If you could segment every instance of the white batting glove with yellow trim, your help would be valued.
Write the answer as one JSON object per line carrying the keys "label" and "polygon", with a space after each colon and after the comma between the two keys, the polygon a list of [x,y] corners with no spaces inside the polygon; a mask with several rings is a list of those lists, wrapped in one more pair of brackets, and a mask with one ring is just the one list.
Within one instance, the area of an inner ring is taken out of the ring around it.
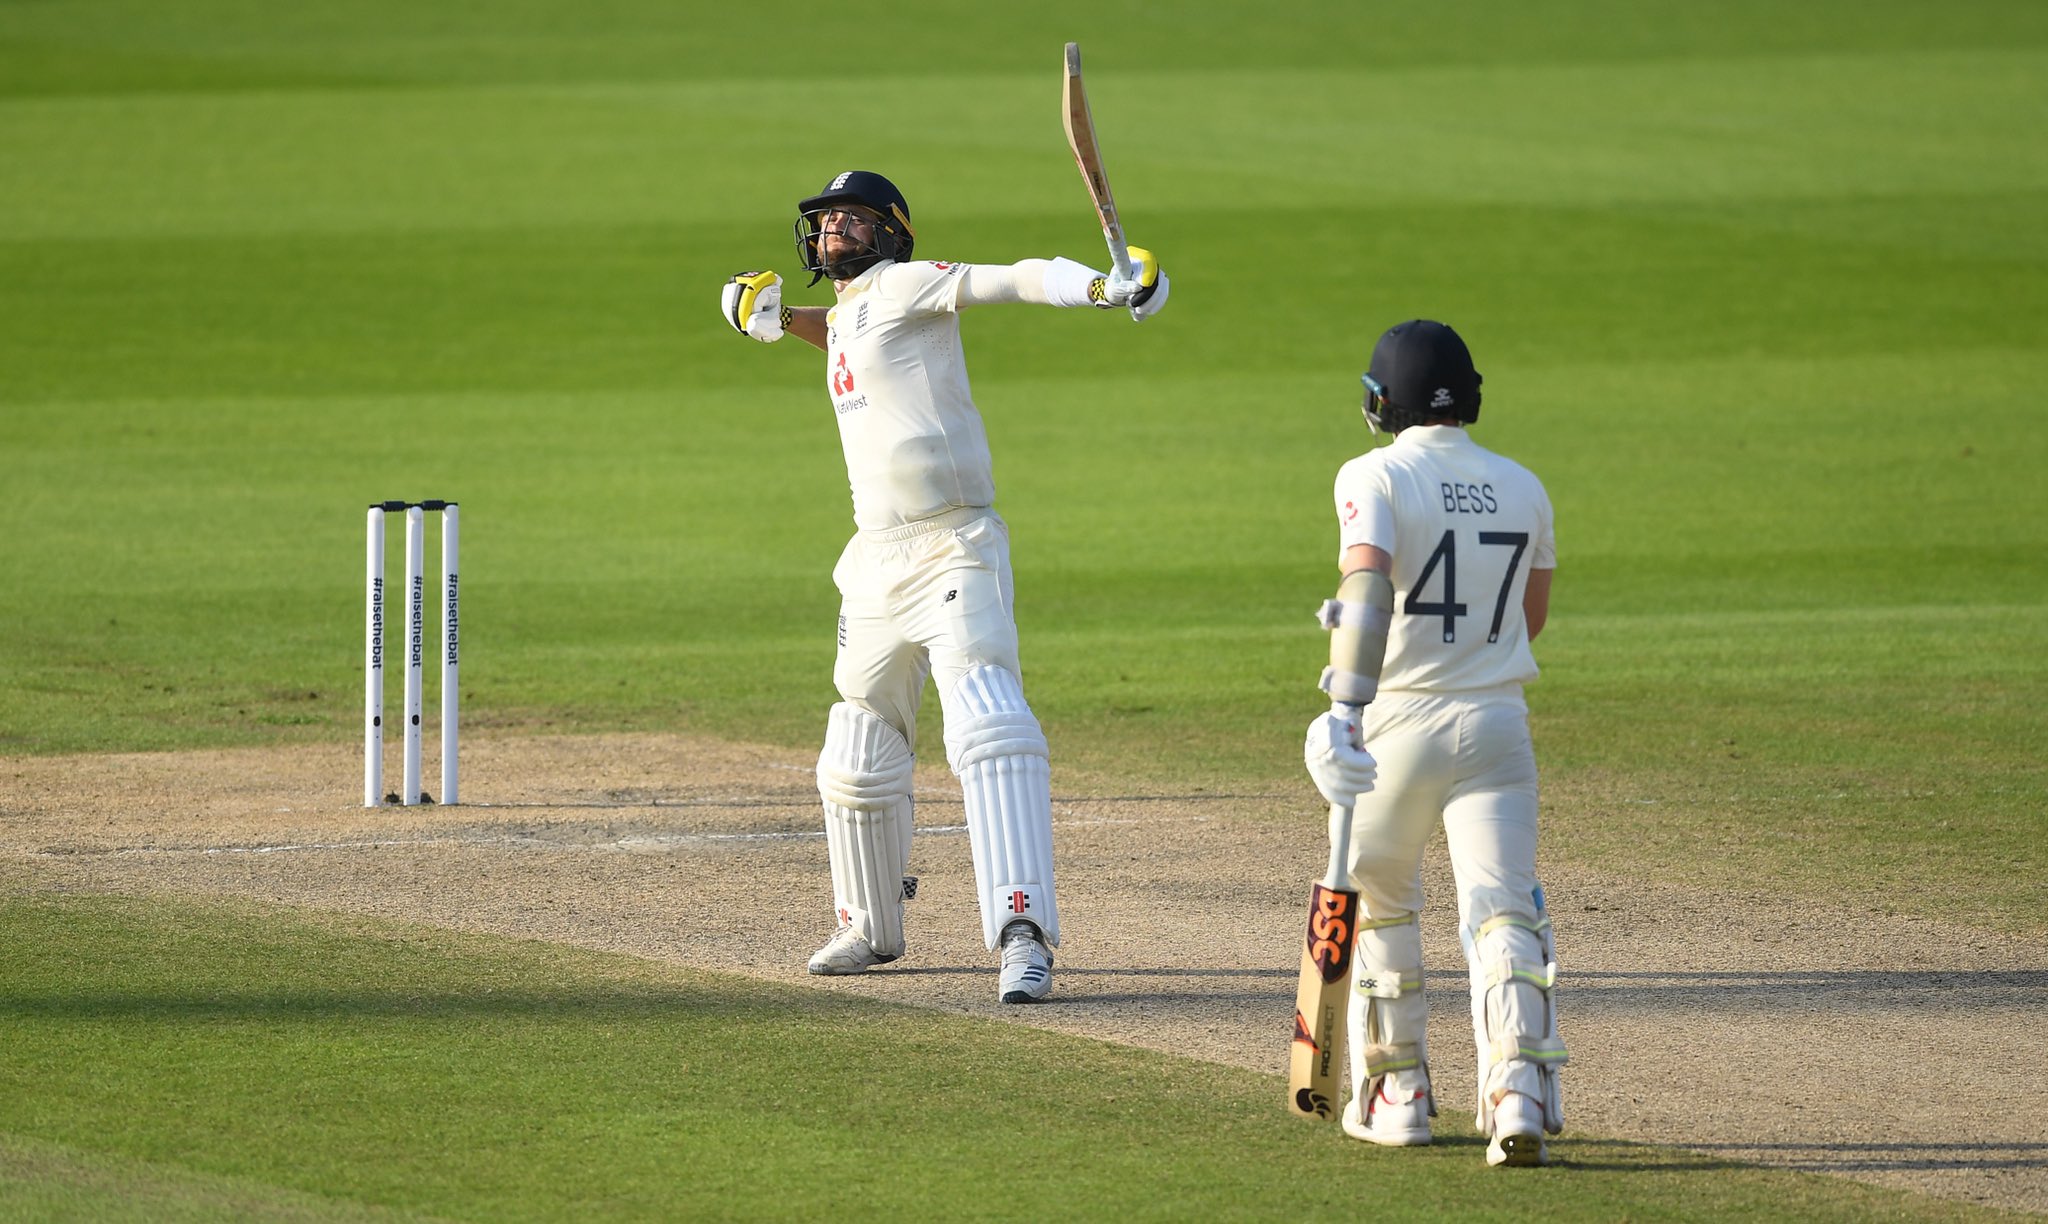
{"label": "white batting glove with yellow trim", "polygon": [[781,305],[781,283],[779,275],[771,270],[737,273],[722,289],[722,308],[725,319],[736,330],[764,343],[772,343],[783,337],[790,312]]}
{"label": "white batting glove with yellow trim", "polygon": [[1149,250],[1130,246],[1127,250],[1131,266],[1131,275],[1127,278],[1113,272],[1102,281],[1100,293],[1091,292],[1091,298],[1105,308],[1128,307],[1134,320],[1140,321],[1151,316],[1165,305],[1169,291],[1169,283],[1156,258]]}

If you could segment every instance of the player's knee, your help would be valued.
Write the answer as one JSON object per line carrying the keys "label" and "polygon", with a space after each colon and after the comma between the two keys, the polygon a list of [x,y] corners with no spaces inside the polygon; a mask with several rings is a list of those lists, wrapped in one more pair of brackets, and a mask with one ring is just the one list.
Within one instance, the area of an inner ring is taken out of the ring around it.
{"label": "player's knee", "polygon": [[942,698],[945,711],[945,734],[949,763],[956,773],[963,772],[981,761],[1000,756],[1049,756],[1049,749],[1043,731],[1024,698],[1017,675],[1002,667],[984,665],[967,670]]}
{"label": "player's knee", "polygon": [[827,802],[856,811],[872,811],[890,807],[911,794],[914,758],[906,738],[894,726],[862,706],[844,702],[835,704],[829,713],[826,741],[817,764],[818,788]]}
{"label": "player's knee", "polygon": [[1558,969],[1550,949],[1548,920],[1544,916],[1512,912],[1488,916],[1477,921],[1470,934],[1471,968],[1475,986],[1486,996],[1488,1028],[1496,1036],[1545,1034],[1549,1027],[1550,1007]]}

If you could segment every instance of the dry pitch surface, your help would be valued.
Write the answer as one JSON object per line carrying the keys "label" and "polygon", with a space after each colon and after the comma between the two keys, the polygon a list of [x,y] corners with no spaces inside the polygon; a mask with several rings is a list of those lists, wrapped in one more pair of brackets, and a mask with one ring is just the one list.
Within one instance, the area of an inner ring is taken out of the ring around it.
{"label": "dry pitch surface", "polygon": [[[1117,794],[1112,783],[1056,777],[1055,817],[1064,946],[1058,952],[1054,1001],[1032,1009],[996,1005],[993,958],[982,949],[958,787],[944,770],[920,769],[914,870],[924,885],[908,916],[910,954],[892,966],[854,979],[808,978],[802,964],[830,930],[829,883],[808,754],[673,736],[483,740],[465,745],[466,804],[453,808],[361,809],[359,760],[345,748],[0,760],[0,887],[235,896],[571,944],[1066,1031],[1280,1075],[1285,1065],[1302,905],[1324,858],[1320,810],[1303,795]],[[2015,1209],[2048,1213],[2048,1075],[2039,1037],[2048,1031],[2048,942],[1925,920],[1646,885],[1545,864],[1559,943],[1570,1129],[1553,1151],[1573,1162],[1574,1134],[1649,1141]],[[1440,844],[1432,851],[1424,932],[1441,1135],[1470,1134],[1473,1050],[1452,894]],[[807,902],[791,921],[785,899]]]}

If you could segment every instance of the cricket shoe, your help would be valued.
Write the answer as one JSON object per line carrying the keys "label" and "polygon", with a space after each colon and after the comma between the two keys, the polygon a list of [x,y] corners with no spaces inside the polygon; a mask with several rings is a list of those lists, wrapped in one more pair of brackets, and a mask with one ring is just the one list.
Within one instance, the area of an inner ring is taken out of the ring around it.
{"label": "cricket shoe", "polygon": [[1538,1167],[1548,1164],[1547,1146],[1544,1140],[1542,1109],[1540,1103],[1525,1094],[1512,1092],[1503,1096],[1494,1108],[1493,1133],[1485,1156],[1489,1166]]}
{"label": "cricket shoe", "polygon": [[1347,1104],[1342,1121],[1345,1132],[1355,1138],[1386,1146],[1418,1146],[1431,1144],[1431,1103],[1426,1078],[1414,1072],[1392,1072],[1381,1077],[1363,1104],[1356,1096]]}
{"label": "cricket shoe", "polygon": [[1000,942],[1001,969],[999,983],[999,999],[1004,1004],[1036,1003],[1044,1000],[1050,992],[1052,956],[1037,927],[1028,921],[1018,920],[1011,923],[1003,930]]}
{"label": "cricket shoe", "polygon": [[897,960],[897,956],[878,953],[863,935],[849,924],[838,928],[833,937],[810,958],[807,968],[810,974],[832,976],[857,974],[875,966]]}

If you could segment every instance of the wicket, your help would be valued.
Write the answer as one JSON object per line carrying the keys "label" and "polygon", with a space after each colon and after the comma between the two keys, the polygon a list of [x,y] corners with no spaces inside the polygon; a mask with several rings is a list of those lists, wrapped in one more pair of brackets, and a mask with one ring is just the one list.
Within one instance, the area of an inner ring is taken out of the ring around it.
{"label": "wicket", "polygon": [[[459,606],[458,558],[459,510],[456,502],[431,499],[418,502],[388,501],[369,504],[367,530],[365,651],[364,806],[373,807],[389,802],[411,805],[435,802],[422,792],[421,769],[424,639],[424,513],[437,510],[441,516],[442,587],[441,630],[441,804],[458,804]],[[384,613],[386,513],[403,510],[406,516],[404,736],[403,791],[382,795]]]}

